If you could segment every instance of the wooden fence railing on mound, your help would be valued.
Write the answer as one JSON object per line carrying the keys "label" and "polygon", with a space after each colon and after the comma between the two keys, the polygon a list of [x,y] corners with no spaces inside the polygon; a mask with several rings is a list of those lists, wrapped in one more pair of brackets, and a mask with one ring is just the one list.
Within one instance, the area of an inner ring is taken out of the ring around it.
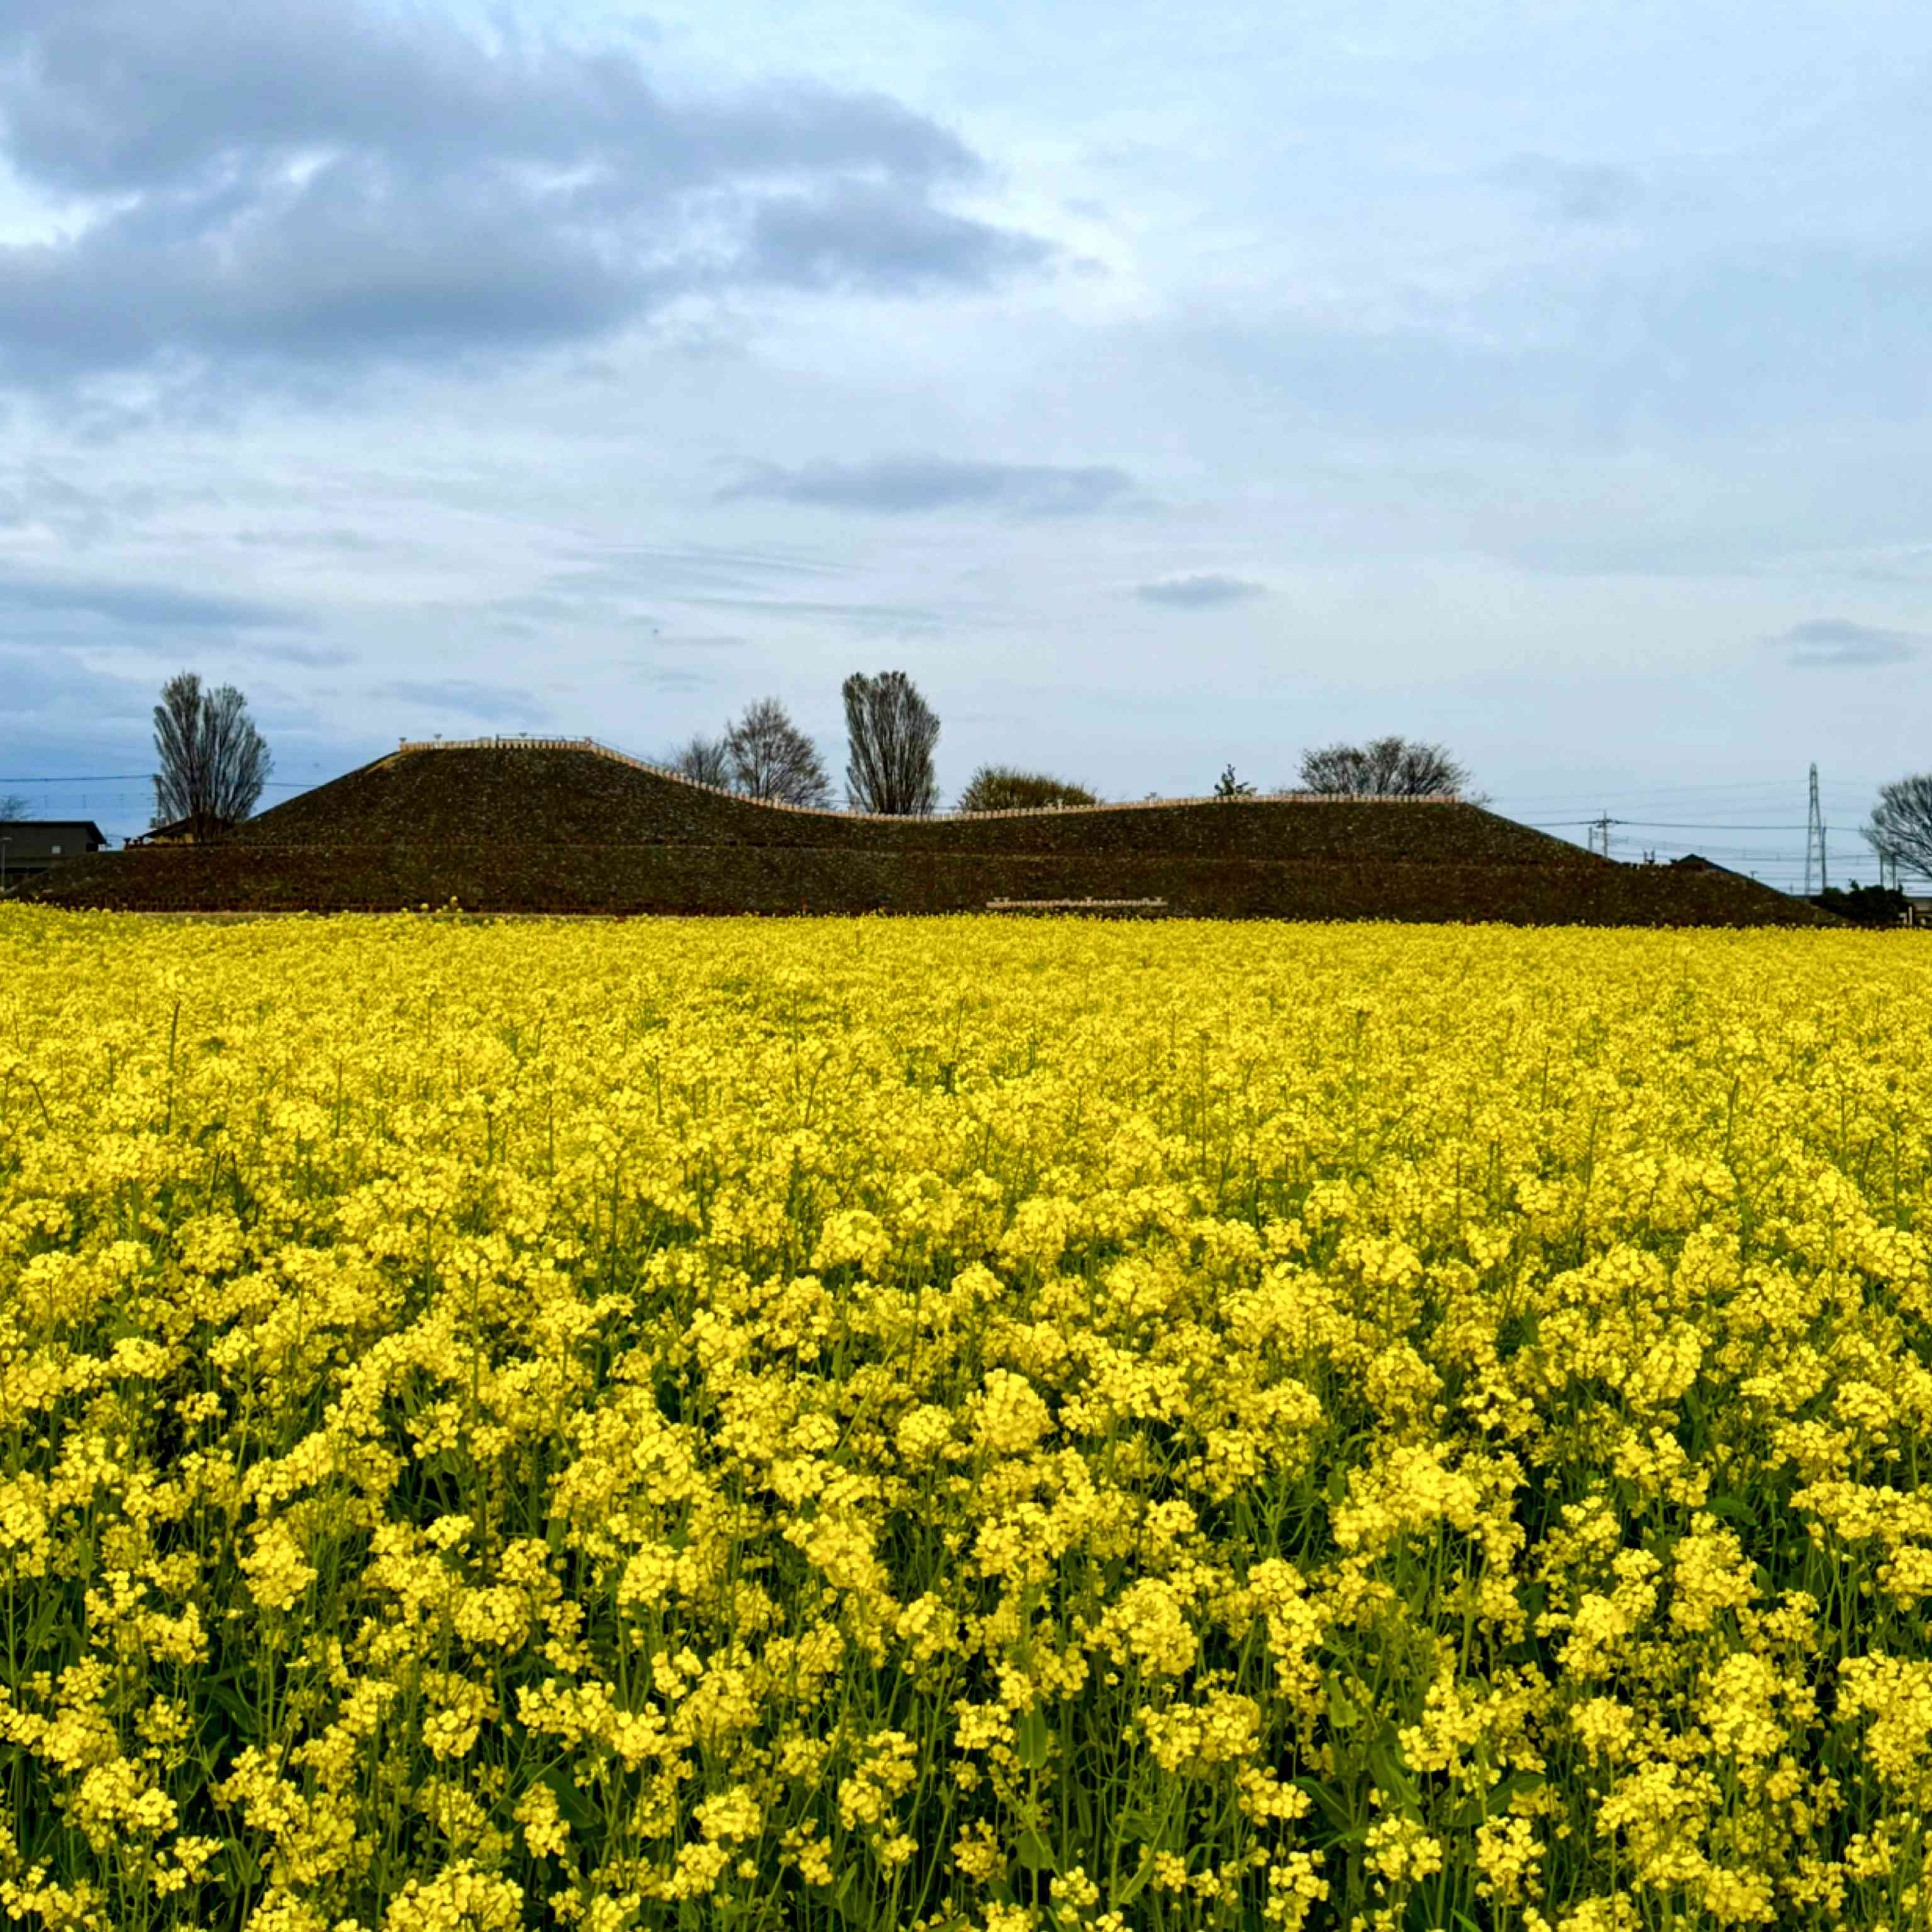
{"label": "wooden fence railing on mound", "polygon": [[989,913],[1042,913],[1064,911],[1088,913],[1136,912],[1162,912],[1168,909],[1166,897],[1146,897],[1135,898],[1112,898],[1084,896],[1024,899],[1000,897],[987,899],[985,909]]}
{"label": "wooden fence railing on mound", "polygon": [[411,752],[494,749],[567,750],[586,752],[698,790],[777,811],[838,819],[903,823],[932,818],[999,819],[1150,810],[1203,804],[1250,805],[1273,804],[1442,806],[1462,803],[1457,795],[1437,794],[1408,797],[1373,797],[1298,792],[1227,796],[1211,795],[1100,802],[1089,806],[1048,806],[978,812],[946,808],[923,814],[876,814],[752,798],[727,788],[694,779],[682,772],[636,758],[587,736],[579,738],[520,736],[401,741],[395,755]]}

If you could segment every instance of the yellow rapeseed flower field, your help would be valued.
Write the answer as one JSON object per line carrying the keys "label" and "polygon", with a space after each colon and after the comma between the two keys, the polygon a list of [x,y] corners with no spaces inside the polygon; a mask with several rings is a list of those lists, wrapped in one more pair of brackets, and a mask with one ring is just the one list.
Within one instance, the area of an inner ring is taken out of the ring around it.
{"label": "yellow rapeseed flower field", "polygon": [[1932,1772],[1931,957],[1912,936],[865,921],[487,925],[434,917],[184,926],[0,910],[0,1909],[23,1926],[427,1932],[461,1928],[1403,1928],[1925,1926]]}

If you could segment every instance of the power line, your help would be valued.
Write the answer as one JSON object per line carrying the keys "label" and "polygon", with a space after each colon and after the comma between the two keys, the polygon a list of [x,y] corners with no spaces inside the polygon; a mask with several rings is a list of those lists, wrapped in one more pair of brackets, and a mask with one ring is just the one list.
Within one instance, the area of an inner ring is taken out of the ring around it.
{"label": "power line", "polygon": [[1732,821],[1702,822],[1673,821],[1652,821],[1621,818],[1614,822],[1652,829],[1666,829],[1728,831],[1732,830],[1805,832],[1808,828],[1806,825],[1755,824]]}
{"label": "power line", "polygon": [[1808,827],[1802,824],[1770,824],[1730,821],[1655,821],[1600,815],[1592,818],[1557,821],[1520,821],[1533,829],[1552,829],[1560,826],[1592,826],[1601,829],[1605,824],[1652,829],[1731,831],[1738,830],[1805,832]]}
{"label": "power line", "polygon": [[[0,784],[78,785],[82,784],[151,782],[157,776],[151,772],[136,774],[94,775],[0,778]],[[290,781],[265,781],[265,788],[304,790],[314,788],[310,782]]]}
{"label": "power line", "polygon": [[[1700,838],[1702,856],[1714,862],[1728,861],[1762,884],[1808,898],[1828,883],[1827,838],[1823,801],[1827,794],[1838,796],[1841,808],[1850,808],[1844,793],[1870,794],[1850,781],[1826,784],[1813,765],[1808,772],[1808,821],[1804,824],[1756,820],[1656,820],[1620,817],[1604,808],[1592,817],[1568,820],[1522,821],[1535,828],[1574,836],[1575,829],[1584,830],[1586,849],[1610,858],[1614,849],[1628,847],[1622,831],[1658,830],[1718,835],[1715,839]],[[1789,795],[1784,782],[1716,782],[1707,786],[1684,785],[1684,793],[1701,793],[1721,808],[1749,808],[1738,792]],[[1739,832],[1804,835],[1803,856],[1789,848],[1731,845],[1729,836]],[[1658,787],[1615,795],[1662,800],[1676,788]],[[1876,854],[1882,884],[1886,872],[1886,857],[1882,850]],[[1644,862],[1655,862],[1656,852],[1646,849]]]}
{"label": "power line", "polygon": [[[1601,798],[1661,797],[1717,792],[1757,791],[1787,793],[1791,788],[1789,779],[1766,779],[1683,784],[1666,783],[1622,788],[1599,794]],[[1496,802],[1534,805],[1539,802],[1574,799],[1575,792],[1494,794]],[[1820,781],[1833,790],[1875,794],[1880,788],[1879,783],[1857,781]]]}

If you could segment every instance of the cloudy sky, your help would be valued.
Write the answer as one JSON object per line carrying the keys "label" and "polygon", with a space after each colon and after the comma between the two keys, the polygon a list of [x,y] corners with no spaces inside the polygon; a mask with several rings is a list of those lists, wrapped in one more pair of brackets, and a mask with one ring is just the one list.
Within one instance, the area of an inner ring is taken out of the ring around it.
{"label": "cloudy sky", "polygon": [[1264,786],[1289,781],[1304,746],[1388,730],[1445,740],[1514,816],[1555,822],[1600,806],[1636,820],[1623,845],[1717,848],[1676,823],[1801,821],[1812,760],[1846,843],[1876,782],[1931,764],[1922,694],[1931,661],[1932,16],[1886,0],[1318,0],[1295,8],[1072,0],[1034,10],[956,0],[673,0],[643,13],[578,0],[510,8],[334,0],[0,0],[0,790],[136,829],[145,769],[155,687],[183,666],[245,689],[287,786],[316,782],[412,735],[586,732],[646,756],[772,692],[843,765],[838,682],[852,669],[906,668],[943,717],[940,776],[950,794],[984,758],[1050,768],[1115,798],[1206,790],[1226,761]]}

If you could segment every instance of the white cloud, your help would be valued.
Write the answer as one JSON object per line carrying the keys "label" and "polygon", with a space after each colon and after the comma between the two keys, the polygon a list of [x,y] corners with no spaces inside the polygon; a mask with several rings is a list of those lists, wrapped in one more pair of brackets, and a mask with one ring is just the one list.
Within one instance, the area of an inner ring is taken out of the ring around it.
{"label": "white cloud", "polygon": [[763,499],[819,508],[901,514],[961,508],[983,508],[1024,517],[1060,517],[1090,514],[1120,502],[1133,491],[1133,479],[1120,468],[1104,465],[1058,466],[967,460],[928,455],[880,458],[853,464],[820,460],[792,470],[771,464],[757,464],[716,493],[721,502]]}
{"label": "white cloud", "polygon": [[1210,608],[1244,602],[1267,595],[1266,586],[1252,580],[1216,573],[1196,573],[1172,576],[1138,585],[1134,594],[1143,602],[1169,608],[1190,610]]}
{"label": "white cloud", "polygon": [[[1932,23],[1876,0],[1667,8],[1342,5],[1232,13],[1184,35],[1164,16],[1084,0],[1019,15],[922,0],[804,0],[780,16],[730,0],[663,0],[646,34],[596,0],[547,0],[534,28],[479,0],[276,2],[0,1],[0,365],[14,434],[0,457],[0,613],[40,669],[32,753],[75,771],[139,770],[154,686],[184,664],[239,684],[277,724],[278,782],[386,749],[404,730],[542,724],[641,748],[671,742],[772,690],[830,744],[845,673],[902,664],[941,711],[943,783],[990,758],[1072,766],[1110,796],[1209,784],[1226,760],[1273,782],[1306,744],[1395,729],[1450,742],[1501,796],[1534,764],[1608,784],[1618,769],[1828,770],[1876,781],[1918,758],[1911,706],[1932,534],[1922,507],[1932,219],[1898,186],[1932,170],[1932,127],[1913,92]],[[1712,708],[1757,638],[1746,708]],[[47,682],[54,652],[109,688]]]}
{"label": "white cloud", "polygon": [[141,0],[70,0],[56,10],[0,8],[0,98],[6,157],[22,179],[93,208],[71,236],[0,247],[0,380],[17,386],[189,357],[234,368],[492,356],[604,337],[684,297],[779,287],[907,295],[984,286],[1050,260],[1049,244],[944,206],[940,197],[979,181],[980,159],[935,122],[880,95],[793,82],[728,98],[688,99],[666,93],[628,50],[579,51],[544,38],[496,46],[433,14],[400,20],[355,0],[286,0],[256,9],[195,0],[158,12]]}
{"label": "white cloud", "polygon": [[1783,653],[1787,662],[1798,667],[1852,669],[1901,663],[1923,655],[1927,640],[1921,635],[1837,619],[1814,619],[1797,622],[1767,641]]}

